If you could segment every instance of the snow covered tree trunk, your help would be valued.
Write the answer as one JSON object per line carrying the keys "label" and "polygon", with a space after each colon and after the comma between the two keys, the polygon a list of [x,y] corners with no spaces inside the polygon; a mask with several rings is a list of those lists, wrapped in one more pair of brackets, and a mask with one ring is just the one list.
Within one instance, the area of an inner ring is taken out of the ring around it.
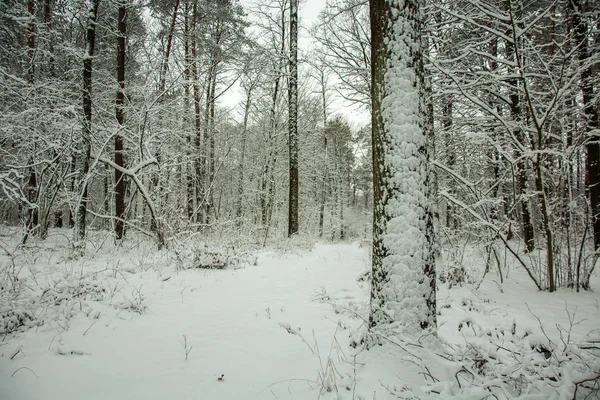
{"label": "snow covered tree trunk", "polygon": [[298,42],[298,0],[290,0],[290,53],[289,66],[290,70],[289,83],[289,199],[288,208],[289,206],[288,237],[298,233],[298,199],[299,195],[298,184],[298,133],[297,129],[298,123],[297,119],[298,103],[298,77],[297,64]]}
{"label": "snow covered tree trunk", "polygon": [[422,39],[422,18],[419,0],[370,0],[372,47],[372,123],[374,198],[373,253],[370,328],[389,333],[400,332],[415,337],[436,329],[435,270],[433,251],[432,213],[429,196],[430,174],[426,133],[426,110]]}

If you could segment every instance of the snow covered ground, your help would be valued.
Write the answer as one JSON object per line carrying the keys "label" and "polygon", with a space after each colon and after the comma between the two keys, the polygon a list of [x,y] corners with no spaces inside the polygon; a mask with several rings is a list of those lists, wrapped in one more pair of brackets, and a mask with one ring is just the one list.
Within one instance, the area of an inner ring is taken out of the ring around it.
{"label": "snow covered ground", "polygon": [[[181,259],[172,251],[156,252],[153,244],[143,240],[126,242],[117,248],[99,233],[83,258],[71,259],[66,232],[53,231],[53,237],[12,253],[15,239],[4,229],[1,243],[14,257],[3,254],[0,299],[0,331],[13,330],[14,323],[25,325],[0,337],[0,399],[317,399],[383,399],[426,395],[427,361],[411,356],[403,346],[386,345],[365,352],[359,344],[368,310],[369,283],[359,279],[369,268],[369,249],[356,243],[318,244],[297,250],[263,250],[226,269],[180,269],[195,265],[193,258]],[[486,337],[508,335],[510,331],[543,341],[540,320],[549,339],[558,343],[570,334],[569,342],[584,343],[600,336],[600,295],[594,292],[576,293],[566,290],[553,294],[538,292],[518,268],[508,270],[508,278],[500,286],[497,274],[490,272],[478,291],[470,284],[450,288],[441,283],[438,293],[440,335],[444,341],[460,346]],[[464,259],[477,279],[483,260],[473,255]],[[444,364],[430,366],[434,377],[444,375]],[[454,379],[452,366],[445,372]],[[596,288],[600,283],[596,278],[591,284]]]}

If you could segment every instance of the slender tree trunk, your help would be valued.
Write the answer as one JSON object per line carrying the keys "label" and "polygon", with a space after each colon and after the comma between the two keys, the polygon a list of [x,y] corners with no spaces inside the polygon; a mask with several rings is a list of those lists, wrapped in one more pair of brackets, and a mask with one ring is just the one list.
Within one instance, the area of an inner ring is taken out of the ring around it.
{"label": "slender tree trunk", "polygon": [[[119,34],[117,44],[117,79],[119,86],[116,97],[116,118],[119,125],[119,130],[115,136],[114,147],[115,152],[114,159],[115,164],[121,167],[125,167],[123,139],[121,132],[124,127],[124,103],[125,77],[126,35],[126,2],[123,0],[119,2],[118,29]],[[115,235],[117,240],[121,240],[125,233],[125,227],[124,223],[125,217],[125,183],[123,174],[119,169],[115,169],[114,173],[115,191],[115,213],[117,218],[115,224]]]}
{"label": "slender tree trunk", "polygon": [[196,190],[196,223],[203,223],[204,217],[201,210],[204,203],[204,194],[203,181],[204,173],[202,151],[201,143],[202,141],[201,118],[199,77],[197,65],[197,43],[196,39],[197,29],[197,6],[198,0],[194,0],[192,10],[191,45],[191,63],[193,83],[193,90],[195,117],[195,132],[194,149],[196,153],[195,158]]}
{"label": "slender tree trunk", "polygon": [[[43,13],[42,20],[45,30],[47,46],[48,46],[48,58],[46,64],[49,78],[55,79],[54,45],[54,38],[52,34],[53,0],[43,0]],[[61,229],[63,225],[63,210],[59,208],[54,210],[54,226]],[[61,159],[57,159],[56,168],[60,168]]]}
{"label": "slender tree trunk", "polygon": [[[517,195],[521,210],[521,217],[523,232],[523,237],[526,251],[530,253],[535,249],[535,244],[534,229],[531,214],[529,208],[530,201],[527,196],[527,191],[528,185],[527,180],[527,164],[520,149],[517,155],[519,159],[516,165]],[[511,115],[514,123],[513,134],[514,138],[523,149],[528,148],[528,146],[522,126],[524,118],[520,100],[521,95],[519,81],[517,77],[509,79],[510,91],[509,95]],[[507,59],[515,61],[516,66],[518,54],[515,51],[512,44],[507,43],[506,46]],[[518,72],[513,67],[510,73],[517,76]],[[510,7],[510,1],[507,0],[507,7]]]}
{"label": "slender tree trunk", "polygon": [[[34,234],[38,229],[39,220],[38,199],[39,195],[38,190],[38,182],[36,169],[34,165],[34,161],[33,156],[36,152],[36,142],[34,138],[33,143],[33,148],[31,149],[32,157],[29,161],[31,165],[28,172],[29,176],[27,183],[27,197],[29,204],[27,212],[27,230],[22,241],[25,242],[30,234]],[[32,0],[28,0],[27,6],[30,22],[29,20],[27,35],[28,48],[27,55],[28,59],[27,72],[28,82],[32,90],[33,100],[35,103],[35,65],[36,43],[36,33],[35,2]]]}
{"label": "slender tree trunk", "polygon": [[[586,142],[585,175],[585,187],[590,206],[594,250],[597,258],[600,252],[600,141],[595,133],[600,127],[600,120],[594,84],[594,72],[589,65],[581,70],[580,83],[584,106]],[[572,0],[569,4],[572,10],[572,18],[576,44],[578,48],[578,57],[580,66],[584,65],[594,55],[589,43],[588,32],[589,28],[588,23],[589,19],[588,15],[591,11],[592,3],[588,0]],[[594,267],[592,266],[584,275],[581,281],[581,285],[584,290],[589,289],[589,280]]]}
{"label": "slender tree trunk", "polygon": [[247,93],[244,114],[242,137],[240,161],[238,169],[238,185],[237,189],[236,212],[237,227],[241,227],[242,223],[242,213],[243,215],[242,203],[244,192],[244,172],[246,151],[247,135],[247,129],[248,121],[251,105],[253,87],[251,86],[247,88]]}
{"label": "slender tree trunk", "polygon": [[[444,101],[442,108],[442,126],[446,139],[446,143],[447,165],[449,169],[454,169],[456,162],[455,146],[451,130],[453,122],[453,100],[449,95]],[[457,220],[454,216],[455,208],[449,200],[446,204],[446,227],[457,230],[458,226]],[[449,186],[451,189],[454,185],[450,182]]]}
{"label": "slender tree trunk", "polygon": [[[581,88],[583,100],[584,112],[586,120],[585,131],[587,135],[585,171],[586,189],[590,204],[594,243],[594,248],[596,252],[600,251],[600,144],[598,138],[591,133],[600,128],[600,121],[598,109],[595,99],[597,95],[595,91],[592,67],[588,66],[581,70]],[[593,54],[589,44],[588,27],[588,18],[587,14],[590,10],[591,2],[587,0],[573,0],[569,3],[572,11],[573,24],[580,65],[584,65]]]}
{"label": "slender tree trunk", "polygon": [[[71,175],[69,187],[69,192],[74,195],[75,191],[75,182],[77,159],[77,153],[73,152],[71,156],[70,165],[70,175]],[[72,207],[69,207],[68,228],[75,228],[75,216]]]}
{"label": "slender tree trunk", "polygon": [[323,172],[321,194],[321,201],[319,213],[319,238],[323,237],[325,207],[327,196],[328,162],[328,157],[327,122],[327,106],[325,74],[323,68],[320,72],[320,78],[322,99],[323,117]]}
{"label": "slender tree trunk", "polygon": [[191,223],[194,217],[194,170],[192,160],[192,143],[191,134],[188,130],[188,126],[190,105],[190,82],[191,78],[190,67],[192,61],[190,55],[189,8],[189,0],[185,0],[184,23],[184,83],[184,101],[183,124],[186,132],[185,136],[186,142],[186,153],[187,157],[185,165],[186,165],[186,205],[188,218]]}
{"label": "slender tree trunk", "polygon": [[281,75],[277,75],[272,96],[272,100],[270,114],[270,121],[267,147],[268,145],[268,152],[260,182],[259,192],[261,213],[261,221],[263,226],[266,227],[270,224],[269,211],[272,208],[270,200],[272,191],[271,189],[274,175],[275,161],[275,131],[277,128],[277,118],[276,114]]}
{"label": "slender tree trunk", "polygon": [[289,66],[290,70],[289,83],[289,176],[288,225],[288,236],[290,237],[298,233],[298,200],[299,195],[298,168],[298,136],[297,127],[298,95],[297,82],[298,78],[297,63],[298,29],[298,0],[290,0],[290,53]]}
{"label": "slender tree trunk", "polygon": [[99,0],[92,0],[88,15],[88,24],[86,30],[86,50],[83,62],[83,121],[82,140],[81,163],[79,174],[79,180],[82,186],[79,202],[76,212],[76,240],[84,240],[86,233],[86,220],[88,196],[88,176],[90,164],[91,152],[92,120],[92,85],[93,59],[95,47],[95,38],[98,13]]}
{"label": "slender tree trunk", "polygon": [[163,93],[166,87],[166,77],[168,72],[170,55],[177,19],[178,11],[180,4],[180,0],[176,0],[171,21],[169,32],[167,39],[167,45],[164,57],[161,65],[161,69],[159,83],[159,95],[163,95]]}

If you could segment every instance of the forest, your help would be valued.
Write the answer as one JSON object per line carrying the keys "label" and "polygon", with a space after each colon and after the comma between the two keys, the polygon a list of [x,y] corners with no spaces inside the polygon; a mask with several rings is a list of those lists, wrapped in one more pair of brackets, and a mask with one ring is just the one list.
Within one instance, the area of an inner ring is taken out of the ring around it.
{"label": "forest", "polygon": [[[200,344],[205,327],[175,328],[197,310],[207,324],[218,320],[214,348],[244,340],[243,333],[226,342],[229,324],[244,319],[233,305],[247,302],[242,332],[275,317],[286,338],[265,336],[260,349],[291,340],[313,361],[318,359],[317,378],[295,380],[299,369],[283,370],[266,380],[256,371],[227,395],[210,385],[205,398],[403,398],[590,399],[600,397],[600,315],[597,266],[600,253],[600,3],[590,0],[4,0],[0,1],[0,363],[0,396],[6,383],[8,398],[66,398],[59,388],[65,378],[57,376],[26,389],[23,379],[37,377],[36,366],[50,374],[56,355],[82,356],[104,352],[102,345],[88,351],[82,337],[131,318],[131,331],[143,335],[166,321],[142,322],[156,308],[156,315],[180,315],[163,335],[183,349],[186,362],[202,351],[220,370],[211,371],[210,384],[229,384],[227,367],[208,344]],[[153,398],[123,382],[97,398]],[[169,375],[173,385],[189,387],[178,363],[171,372],[152,370],[144,377]],[[23,346],[34,346],[34,330],[46,340],[30,362]],[[322,308],[300,312],[297,323],[286,312],[307,301]],[[218,298],[229,316],[213,315],[208,305]],[[389,345],[401,355],[386,359]],[[314,326],[311,335],[293,324]],[[83,392],[68,392],[67,398],[81,398]],[[339,330],[350,332],[340,345]],[[333,328],[321,320],[338,318]],[[178,396],[195,399],[186,388]],[[110,341],[128,344],[126,335]],[[316,279],[303,273],[313,266]],[[494,314],[514,307],[515,313]]]}

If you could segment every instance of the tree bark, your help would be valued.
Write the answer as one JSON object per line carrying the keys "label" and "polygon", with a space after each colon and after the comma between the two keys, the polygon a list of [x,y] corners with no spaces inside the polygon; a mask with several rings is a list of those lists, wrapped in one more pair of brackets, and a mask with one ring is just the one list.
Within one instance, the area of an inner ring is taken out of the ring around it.
{"label": "tree bark", "polygon": [[320,71],[320,79],[322,95],[323,121],[323,172],[320,204],[319,217],[319,238],[323,238],[324,219],[327,189],[328,169],[328,144],[326,126],[327,128],[327,112],[326,89],[326,81],[324,69],[323,65]]}
{"label": "tree bark", "polygon": [[[117,47],[117,79],[119,86],[116,97],[116,118],[119,126],[119,130],[115,136],[114,145],[114,160],[115,164],[121,167],[125,167],[123,139],[121,132],[124,127],[124,112],[123,108],[124,104],[125,76],[126,34],[126,2],[123,0],[119,2],[118,19],[118,31],[119,33]],[[115,191],[115,214],[117,218],[115,225],[115,235],[117,240],[121,240],[125,233],[125,227],[124,223],[125,217],[125,183],[123,175],[119,169],[115,169],[114,173]]]}
{"label": "tree bark", "polygon": [[86,30],[86,49],[83,61],[83,128],[82,133],[81,164],[79,172],[79,180],[82,186],[78,206],[76,212],[76,240],[84,240],[86,233],[86,220],[88,196],[88,176],[90,164],[91,152],[92,120],[92,87],[93,59],[95,47],[96,24],[97,26],[99,0],[92,0],[88,15],[88,24]]}
{"label": "tree bark", "polygon": [[[372,71],[372,123],[374,198],[373,247],[370,327],[393,335],[399,329],[405,334],[418,338],[425,332],[434,332],[436,328],[435,265],[433,254],[432,213],[429,197],[430,173],[428,148],[424,69],[423,64],[422,16],[418,0],[370,0],[372,43],[371,53]],[[376,335],[372,335],[374,342],[379,342]]]}
{"label": "tree bark", "polygon": [[288,219],[288,236],[290,237],[298,233],[299,226],[298,225],[299,178],[298,173],[298,130],[297,132],[298,92],[297,84],[298,78],[297,64],[298,42],[298,0],[290,0],[290,52],[289,67],[290,71],[289,82],[289,180]]}
{"label": "tree bark", "polygon": [[[518,160],[516,166],[517,195],[521,210],[521,218],[523,233],[523,238],[526,251],[530,253],[535,249],[535,244],[534,229],[531,214],[529,208],[530,201],[527,197],[527,190],[528,186],[527,179],[527,164],[525,158],[522,153],[517,155]],[[520,87],[518,78],[515,77],[508,80],[510,91],[509,97],[511,114],[514,125],[512,133],[516,142],[525,150],[528,146],[522,124],[524,119],[521,101]],[[518,54],[515,51],[513,46],[517,46],[507,42],[505,46],[507,59],[514,60],[516,66]],[[511,75],[517,75],[519,72],[512,68]],[[507,8],[510,8],[510,1],[507,0]]]}
{"label": "tree bark", "polygon": [[[595,91],[592,66],[587,66],[581,70],[580,84],[582,93],[585,119],[586,119],[585,130],[587,136],[585,168],[586,172],[586,189],[590,204],[594,247],[596,252],[600,251],[600,144],[597,135],[593,135],[594,131],[600,128],[600,121],[598,107],[595,103]],[[588,43],[588,26],[586,13],[589,12],[590,2],[586,0],[573,0],[569,3],[572,10],[573,26],[575,30],[575,38],[578,49],[578,57],[580,65],[584,65],[593,54]]]}
{"label": "tree bark", "polygon": [[[24,236],[22,242],[25,243],[30,234],[34,233],[38,230],[39,218],[39,213],[37,204],[38,200],[38,182],[36,169],[34,165],[33,155],[36,151],[35,140],[33,140],[32,157],[30,160],[29,175],[27,183],[27,199],[29,203],[27,211],[27,231]],[[35,65],[36,43],[36,31],[35,8],[35,2],[32,0],[28,0],[27,7],[30,20],[28,26],[27,38],[28,46],[27,56],[28,58],[27,72],[28,82],[32,89],[34,89],[35,83]],[[35,90],[32,90],[34,97],[35,95]]]}
{"label": "tree bark", "polygon": [[241,154],[238,169],[238,181],[236,207],[236,221],[238,227],[242,227],[242,216],[243,212],[242,201],[244,193],[244,173],[247,138],[247,129],[252,97],[253,87],[253,83],[250,83],[246,90],[247,90],[242,133]]}
{"label": "tree bark", "polygon": [[191,43],[191,63],[193,83],[193,92],[195,116],[195,138],[194,142],[195,158],[196,204],[196,223],[204,223],[204,218],[201,211],[204,202],[204,191],[203,184],[204,170],[201,144],[202,140],[201,119],[199,76],[197,65],[197,42],[196,38],[197,28],[197,6],[198,0],[194,0],[192,10]]}
{"label": "tree bark", "polygon": [[192,152],[192,144],[191,133],[187,131],[188,127],[188,118],[190,107],[190,85],[191,73],[190,68],[191,64],[190,49],[189,14],[189,0],[185,0],[184,21],[184,94],[183,126],[186,131],[185,137],[187,146],[186,151],[187,158],[186,163],[186,203],[187,215],[190,222],[194,219],[194,170],[192,162],[193,155]]}

